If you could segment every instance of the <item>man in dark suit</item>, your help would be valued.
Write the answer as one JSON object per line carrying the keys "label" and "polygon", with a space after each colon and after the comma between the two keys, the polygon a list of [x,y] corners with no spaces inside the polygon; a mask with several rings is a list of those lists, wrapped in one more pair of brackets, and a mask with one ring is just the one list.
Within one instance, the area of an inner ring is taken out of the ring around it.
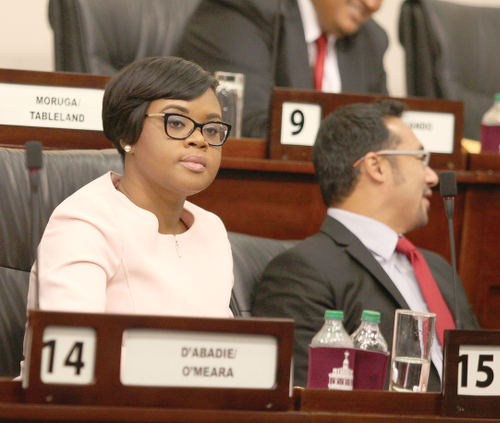
{"label": "man in dark suit", "polygon": [[[431,188],[438,183],[437,175],[428,165],[429,155],[411,130],[400,118],[404,105],[398,101],[386,100],[369,104],[356,104],[341,107],[324,119],[320,127],[313,150],[314,164],[325,204],[329,207],[320,231],[279,256],[269,264],[256,291],[252,313],[256,316],[292,317],[296,323],[294,354],[295,383],[304,386],[307,380],[308,346],[313,336],[322,327],[324,311],[329,308],[343,310],[346,330],[351,334],[359,324],[363,309],[377,310],[382,313],[381,330],[390,347],[392,343],[393,319],[395,310],[400,308],[427,311],[428,307],[413,269],[406,256],[396,250],[401,235],[427,223]],[[451,267],[437,254],[427,251],[422,251],[443,299],[447,314],[453,310],[453,288]],[[429,380],[428,390],[439,391],[442,368],[442,348],[436,337],[432,353],[433,364]],[[463,328],[478,328],[477,322],[460,283],[457,298]]]}
{"label": "man in dark suit", "polygon": [[323,91],[354,93],[387,93],[383,56],[388,46],[388,39],[383,29],[369,18],[380,6],[383,0],[203,0],[187,25],[177,55],[196,62],[209,71],[226,71],[243,73],[245,77],[243,136],[267,137],[271,91],[273,86],[288,87],[298,89],[313,89],[315,85],[313,72],[316,62],[318,49],[316,41],[322,34],[326,34],[327,44],[320,86]]}

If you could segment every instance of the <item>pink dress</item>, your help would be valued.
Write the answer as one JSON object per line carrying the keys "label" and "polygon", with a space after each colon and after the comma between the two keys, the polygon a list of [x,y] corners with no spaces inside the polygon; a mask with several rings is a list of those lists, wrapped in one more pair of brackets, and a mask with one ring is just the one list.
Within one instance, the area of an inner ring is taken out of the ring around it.
{"label": "pink dress", "polygon": [[[154,214],[133,204],[127,197],[116,189],[113,180],[118,180],[119,176],[110,172],[100,177],[83,187],[65,200],[55,209],[47,225],[39,247],[40,308],[47,310],[162,315],[217,317],[232,317],[229,304],[233,282],[233,266],[231,248],[224,225],[216,215],[186,201],[182,218],[189,228],[186,232],[175,236],[158,233],[158,221]],[[34,306],[34,280],[36,274],[34,265],[30,278],[30,287],[28,298],[29,308]]]}

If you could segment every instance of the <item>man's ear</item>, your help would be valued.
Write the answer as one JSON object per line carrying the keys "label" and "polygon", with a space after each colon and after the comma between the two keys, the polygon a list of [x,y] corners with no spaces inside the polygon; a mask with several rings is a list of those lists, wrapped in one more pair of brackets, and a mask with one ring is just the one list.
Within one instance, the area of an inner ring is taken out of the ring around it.
{"label": "man's ear", "polygon": [[370,179],[375,182],[382,183],[386,180],[387,176],[388,168],[387,170],[388,161],[381,158],[382,157],[373,152],[366,153],[366,155],[362,163],[362,170],[366,175]]}

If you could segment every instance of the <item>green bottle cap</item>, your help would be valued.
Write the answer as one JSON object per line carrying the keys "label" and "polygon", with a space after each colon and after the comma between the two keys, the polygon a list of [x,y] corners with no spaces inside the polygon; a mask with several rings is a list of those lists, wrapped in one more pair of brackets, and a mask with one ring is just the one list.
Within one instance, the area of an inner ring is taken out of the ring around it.
{"label": "green bottle cap", "polygon": [[495,93],[494,98],[495,102],[500,102],[500,93]]}
{"label": "green bottle cap", "polygon": [[325,319],[332,319],[339,320],[343,320],[344,315],[343,311],[339,310],[326,310],[324,315]]}
{"label": "green bottle cap", "polygon": [[374,323],[380,323],[381,314],[379,312],[370,310],[363,310],[361,320],[364,321]]}

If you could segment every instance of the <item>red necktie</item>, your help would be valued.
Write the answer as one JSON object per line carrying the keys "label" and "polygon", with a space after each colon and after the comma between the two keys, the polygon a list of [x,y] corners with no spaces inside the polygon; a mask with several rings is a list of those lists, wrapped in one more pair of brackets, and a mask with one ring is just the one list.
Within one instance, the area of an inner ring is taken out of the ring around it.
{"label": "red necktie", "polygon": [[399,237],[396,251],[401,253],[407,256],[412,266],[421,290],[430,312],[437,314],[436,325],[436,331],[442,347],[444,347],[444,329],[454,329],[455,325],[453,317],[441,293],[423,256],[409,240],[403,237]]}
{"label": "red necktie", "polygon": [[316,60],[314,71],[314,88],[317,90],[321,90],[324,70],[324,66],[326,54],[327,44],[327,39],[325,34],[323,34],[315,41],[317,49]]}

